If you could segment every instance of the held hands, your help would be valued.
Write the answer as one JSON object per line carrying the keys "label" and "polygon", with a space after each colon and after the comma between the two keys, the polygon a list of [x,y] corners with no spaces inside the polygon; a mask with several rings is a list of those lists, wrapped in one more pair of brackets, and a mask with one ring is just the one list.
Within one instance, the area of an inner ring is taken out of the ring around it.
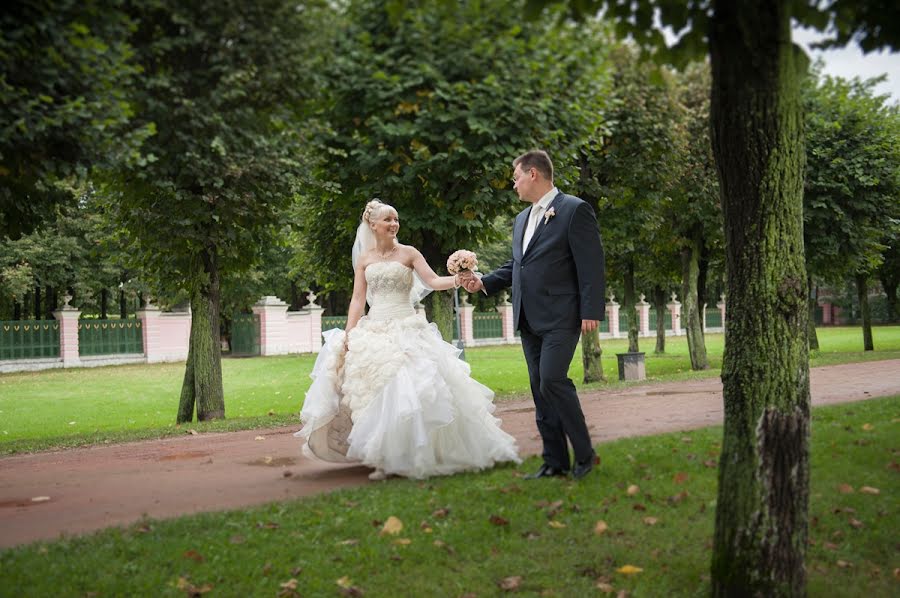
{"label": "held hands", "polygon": [[474,293],[480,291],[483,287],[481,280],[470,271],[464,271],[457,274],[457,278],[463,287],[470,293]]}

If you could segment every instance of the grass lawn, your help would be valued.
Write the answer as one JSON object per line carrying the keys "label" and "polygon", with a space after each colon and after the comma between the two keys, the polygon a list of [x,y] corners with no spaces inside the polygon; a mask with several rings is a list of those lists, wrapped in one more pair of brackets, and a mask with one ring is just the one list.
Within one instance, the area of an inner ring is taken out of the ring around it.
{"label": "grass lawn", "polygon": [[[57,370],[0,375],[0,454],[161,437],[186,433],[174,424],[184,367],[182,363]],[[200,432],[233,430],[299,424],[297,415],[310,382],[309,375],[316,355],[308,354],[293,356],[223,360],[223,372],[227,420],[189,426]],[[474,377],[496,391],[499,400],[529,396],[526,366],[519,346],[468,348],[465,353]],[[819,330],[821,350],[811,356],[811,366],[875,359],[900,358],[900,326],[874,328],[875,352],[862,353],[862,334],[860,328],[828,328]],[[667,338],[666,355],[653,355],[654,339],[641,339],[642,347],[647,353],[646,371],[650,380],[671,380],[718,376],[723,348],[723,335],[709,334],[706,341],[713,369],[701,372],[691,372],[685,337]],[[580,384],[583,374],[580,351],[576,351],[569,373],[580,389],[593,390],[618,386],[616,353],[627,350],[626,340],[603,341],[603,365],[609,383]]]}
{"label": "grass lawn", "polygon": [[[211,596],[501,596],[511,587],[520,596],[600,596],[625,590],[628,596],[709,596],[709,571],[716,502],[716,462],[720,451],[721,427],[689,432],[621,440],[600,446],[604,464],[579,483],[561,479],[524,481],[520,473],[537,468],[536,458],[522,465],[419,482],[397,479],[311,498],[226,513],[207,514],[163,521],[147,520],[126,528],[113,528],[90,535],[0,552],[0,596],[185,596],[209,590]],[[810,538],[807,562],[810,596],[879,598],[898,595],[896,531],[900,528],[897,446],[900,396],[812,410]],[[382,533],[396,520],[403,524],[396,534]]]}

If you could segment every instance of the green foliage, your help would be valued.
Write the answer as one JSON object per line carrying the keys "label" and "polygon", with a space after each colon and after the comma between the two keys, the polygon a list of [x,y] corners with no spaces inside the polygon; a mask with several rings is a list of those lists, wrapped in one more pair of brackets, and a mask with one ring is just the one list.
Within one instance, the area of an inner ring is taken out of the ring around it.
{"label": "green foliage", "polygon": [[808,270],[815,276],[828,282],[836,282],[857,272],[872,273],[881,262],[885,239],[897,234],[900,216],[900,108],[887,104],[887,97],[874,95],[874,87],[882,78],[861,81],[827,77],[819,78],[815,71],[804,88],[807,164],[804,197],[804,238]]}
{"label": "green foliage", "polygon": [[133,23],[124,12],[120,0],[13,1],[4,8],[0,21],[0,174],[0,237],[9,236],[14,239],[35,229],[57,203],[73,203],[72,187],[66,182],[85,176],[91,166],[116,162],[136,155],[136,145],[148,130],[128,124],[133,112],[127,90],[138,70],[127,42]]}
{"label": "green foliage", "polygon": [[498,237],[493,221],[522,209],[511,190],[511,160],[521,152],[539,146],[549,151],[557,166],[557,181],[562,188],[575,179],[577,150],[599,125],[603,103],[606,34],[599,24],[528,22],[523,18],[521,3],[502,0],[451,2],[432,0],[402,3],[405,11],[391,12],[394,3],[377,0],[351,1],[332,61],[325,73],[327,101],[323,116],[331,128],[315,139],[322,156],[321,175],[325,188],[305,198],[300,218],[307,252],[306,265],[314,270],[318,283],[344,289],[351,281],[348,252],[365,202],[375,196],[399,208],[402,240],[420,248],[432,266],[442,270],[447,254],[458,248],[475,246]]}

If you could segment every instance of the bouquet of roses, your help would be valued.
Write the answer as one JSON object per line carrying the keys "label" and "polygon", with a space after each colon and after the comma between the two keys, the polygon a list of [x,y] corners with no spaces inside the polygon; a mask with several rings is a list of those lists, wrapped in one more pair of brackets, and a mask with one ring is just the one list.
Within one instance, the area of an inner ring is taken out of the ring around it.
{"label": "bouquet of roses", "polygon": [[478,262],[476,254],[474,252],[466,250],[457,250],[448,257],[447,264],[447,269],[450,274],[456,274],[467,271],[473,272],[477,270]]}

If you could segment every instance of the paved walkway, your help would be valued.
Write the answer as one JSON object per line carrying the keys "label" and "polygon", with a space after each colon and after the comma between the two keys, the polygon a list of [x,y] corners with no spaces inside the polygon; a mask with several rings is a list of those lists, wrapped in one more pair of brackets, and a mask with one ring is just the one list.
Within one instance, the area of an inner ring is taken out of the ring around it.
{"label": "paved walkway", "polygon": [[[144,516],[163,518],[205,511],[242,508],[272,501],[295,498],[340,488],[368,484],[367,467],[339,466],[312,461],[300,456],[298,440],[292,436],[294,429],[277,429],[201,435],[0,458],[0,548],[133,522]],[[583,408],[595,442],[600,443],[619,438],[693,429],[722,422],[723,414],[721,383],[717,378],[697,381],[647,384],[614,391],[602,391],[582,394]],[[814,406],[900,394],[900,359],[814,368],[811,373],[811,387]],[[503,427],[517,438],[523,457],[541,452],[530,401],[500,402],[497,413],[503,420]],[[49,497],[35,502],[34,497]]]}

